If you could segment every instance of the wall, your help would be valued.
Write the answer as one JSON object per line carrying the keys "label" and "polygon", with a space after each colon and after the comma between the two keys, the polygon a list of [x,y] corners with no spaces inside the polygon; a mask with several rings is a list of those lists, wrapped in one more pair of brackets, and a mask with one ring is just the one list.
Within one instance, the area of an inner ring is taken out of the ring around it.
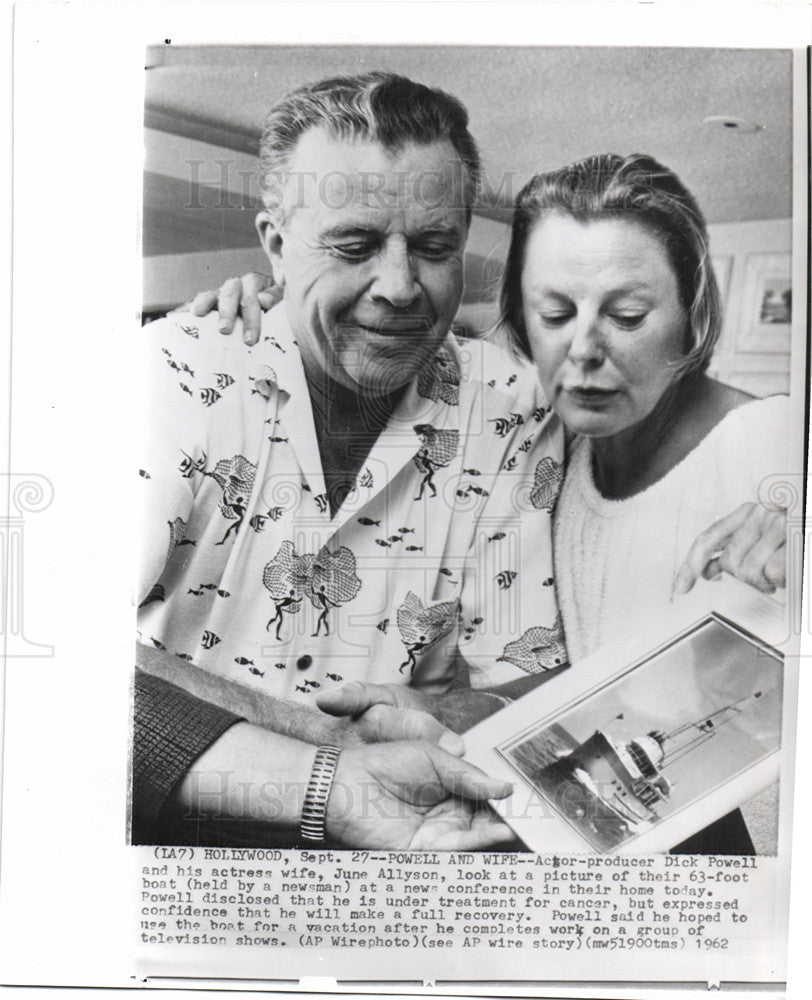
{"label": "wall", "polygon": [[[199,291],[217,287],[225,277],[253,270],[267,271],[267,261],[253,233],[253,218],[259,202],[254,171],[255,159],[247,154],[149,129],[145,130],[146,168],[144,223],[144,277],[144,313],[154,313],[170,309]],[[709,226],[712,252],[725,306],[724,329],[710,371],[721,380],[758,395],[789,391],[789,324],[762,325],[758,320],[764,281],[777,275],[792,246],[790,219],[717,223]],[[473,219],[466,254],[466,293],[457,319],[472,332],[486,331],[496,319],[499,279],[509,240],[509,225],[476,215]],[[182,247],[196,252],[154,252]]]}
{"label": "wall", "polygon": [[158,255],[143,258],[143,285],[144,291],[143,312],[148,313],[162,313],[189,299],[197,292],[217,288],[225,278],[240,275],[253,270],[268,273],[269,268],[268,261],[257,240],[256,248],[251,248]]}

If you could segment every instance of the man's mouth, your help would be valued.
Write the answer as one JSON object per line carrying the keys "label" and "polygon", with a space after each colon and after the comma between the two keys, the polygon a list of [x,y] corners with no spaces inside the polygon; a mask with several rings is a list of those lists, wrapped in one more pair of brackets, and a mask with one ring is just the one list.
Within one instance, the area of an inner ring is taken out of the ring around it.
{"label": "man's mouth", "polygon": [[399,337],[411,335],[424,335],[432,329],[429,320],[423,317],[413,317],[395,320],[390,319],[377,322],[364,322],[356,321],[354,325],[371,334],[386,337]]}

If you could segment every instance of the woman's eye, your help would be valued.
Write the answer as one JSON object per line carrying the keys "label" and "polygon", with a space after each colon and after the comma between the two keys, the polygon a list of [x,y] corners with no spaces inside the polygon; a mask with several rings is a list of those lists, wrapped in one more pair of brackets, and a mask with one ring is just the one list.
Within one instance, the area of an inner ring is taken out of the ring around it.
{"label": "woman's eye", "polygon": [[646,313],[616,313],[610,315],[610,319],[617,325],[623,329],[632,330],[641,326],[646,317]]}
{"label": "woman's eye", "polygon": [[543,324],[550,327],[559,327],[564,325],[572,318],[572,314],[568,312],[547,312],[541,314],[540,317]]}

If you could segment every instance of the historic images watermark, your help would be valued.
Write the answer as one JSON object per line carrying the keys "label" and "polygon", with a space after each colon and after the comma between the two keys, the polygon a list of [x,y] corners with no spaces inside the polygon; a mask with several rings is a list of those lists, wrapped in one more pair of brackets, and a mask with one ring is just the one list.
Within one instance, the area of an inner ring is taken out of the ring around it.
{"label": "historic images watermark", "polygon": [[[786,512],[786,589],[782,602],[785,608],[786,638],[812,635],[812,610],[803,604],[804,583],[809,594],[812,586],[812,571],[808,560],[804,565],[804,552],[809,550],[812,532],[805,516],[806,505],[812,478],[808,471],[804,473],[778,473],[765,478],[760,485],[758,499],[760,504],[770,510]],[[806,656],[801,645],[798,651],[799,658]]]}
{"label": "historic images watermark", "polygon": [[46,476],[34,473],[0,473],[0,480],[4,485],[8,502],[5,515],[0,517],[0,615],[0,657],[52,657],[55,649],[52,645],[31,640],[25,635],[24,618],[25,595],[24,580],[24,531],[26,515],[42,512],[50,506],[54,497],[54,486]]}

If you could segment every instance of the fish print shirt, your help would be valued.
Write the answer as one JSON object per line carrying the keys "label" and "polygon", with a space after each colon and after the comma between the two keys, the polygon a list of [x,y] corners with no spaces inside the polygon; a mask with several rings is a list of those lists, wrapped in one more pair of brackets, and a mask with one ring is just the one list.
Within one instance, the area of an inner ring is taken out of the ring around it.
{"label": "fish print shirt", "polygon": [[489,686],[555,667],[567,660],[553,577],[551,515],[563,476],[563,436],[542,395],[532,367],[491,344],[449,337],[407,389],[363,465],[342,507],[331,518],[302,361],[282,304],[264,316],[260,342],[247,349],[239,334],[220,336],[215,319],[176,313],[143,328],[146,365],[141,469],[143,561],[138,629],[142,641],[228,679],[280,698],[313,704],[313,695],[345,680],[409,684],[441,691],[451,684],[456,650],[467,660],[472,687]]}

